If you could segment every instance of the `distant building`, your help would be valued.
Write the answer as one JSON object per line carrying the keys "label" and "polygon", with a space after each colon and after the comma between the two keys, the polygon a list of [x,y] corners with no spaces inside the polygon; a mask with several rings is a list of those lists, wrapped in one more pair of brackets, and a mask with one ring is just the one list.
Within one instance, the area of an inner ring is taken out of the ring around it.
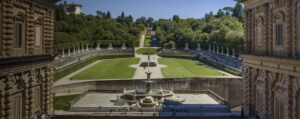
{"label": "distant building", "polygon": [[244,41],[245,53],[243,56],[243,62],[244,60],[243,68],[245,84],[245,106],[244,108],[246,116],[259,117],[262,119],[300,119],[300,0],[244,0],[245,10],[244,24],[245,30],[245,37]]}
{"label": "distant building", "polygon": [[48,118],[53,112],[53,98],[52,94],[53,70],[51,66],[51,62],[54,58],[53,52],[54,20],[54,7],[56,0],[1,0],[0,3],[0,67],[0,119],[21,119]]}
{"label": "distant building", "polygon": [[76,14],[77,15],[82,13],[82,8],[81,10],[82,6],[82,5],[77,4],[73,3],[69,4],[65,1],[64,3],[65,7],[66,14]]}

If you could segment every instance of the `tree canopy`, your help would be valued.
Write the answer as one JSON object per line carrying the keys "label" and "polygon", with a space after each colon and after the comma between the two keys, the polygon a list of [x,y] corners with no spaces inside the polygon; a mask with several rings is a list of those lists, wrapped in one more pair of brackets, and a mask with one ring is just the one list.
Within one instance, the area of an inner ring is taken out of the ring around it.
{"label": "tree canopy", "polygon": [[243,26],[242,21],[243,13],[242,15],[243,7],[238,2],[235,8],[230,7],[226,7],[220,10],[215,14],[211,12],[205,15],[205,17],[200,19],[191,19],[193,18],[186,19],[182,19],[177,15],[173,16],[172,20],[162,19],[155,22],[154,28],[156,31],[156,36],[160,42],[162,46],[171,48],[172,44],[176,44],[177,47],[181,48],[185,48],[185,43],[189,43],[191,48],[197,49],[197,43],[201,43],[201,46],[207,48],[209,44],[219,45],[219,46],[235,48],[239,50],[242,48],[243,36]]}
{"label": "tree canopy", "polygon": [[64,7],[64,4],[60,4],[56,6],[55,17],[55,38],[54,36],[55,47],[59,48],[60,47],[72,47],[72,45],[78,45],[81,43],[89,43],[91,44],[100,43],[103,45],[108,44],[108,42],[113,42],[114,45],[122,45],[122,43],[126,43],[128,46],[132,46],[135,44],[137,44],[140,34],[144,28],[134,23],[132,15],[126,16],[123,11],[120,16],[115,19],[111,18],[111,14],[109,11],[105,12],[101,11],[96,11],[96,15],[89,15],[81,14],[77,15],[73,14],[66,14]]}

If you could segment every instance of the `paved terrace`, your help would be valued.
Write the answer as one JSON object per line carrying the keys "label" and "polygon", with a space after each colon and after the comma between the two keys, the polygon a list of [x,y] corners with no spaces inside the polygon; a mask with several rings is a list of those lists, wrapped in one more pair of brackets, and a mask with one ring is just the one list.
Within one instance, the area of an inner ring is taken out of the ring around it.
{"label": "paved terrace", "polygon": [[[113,104],[113,103],[109,101],[117,98],[117,96],[121,96],[123,94],[113,93],[89,93],[82,98],[73,105],[72,104],[71,108],[82,107],[120,107],[124,107],[122,106],[117,106]],[[220,103],[206,94],[176,94],[173,96],[178,97],[185,99],[185,102],[181,103],[184,104],[213,104],[215,105],[220,104]]]}

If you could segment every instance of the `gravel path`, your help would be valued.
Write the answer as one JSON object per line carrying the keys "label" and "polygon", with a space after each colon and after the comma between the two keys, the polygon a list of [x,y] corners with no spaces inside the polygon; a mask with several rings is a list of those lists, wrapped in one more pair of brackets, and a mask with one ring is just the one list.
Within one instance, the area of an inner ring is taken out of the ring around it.
{"label": "gravel path", "polygon": [[161,67],[162,68],[166,66],[158,64],[158,60],[159,56],[155,55],[150,55],[150,62],[156,62],[157,66],[155,67],[149,67],[143,68],[145,67],[141,67],[138,65],[142,62],[147,62],[148,60],[148,56],[146,55],[142,55],[136,54],[136,57],[139,58],[140,58],[140,63],[135,65],[132,65],[130,66],[136,68],[136,71],[133,77],[133,79],[146,79],[147,77],[145,73],[145,72],[149,71],[152,72],[151,78],[163,78],[163,75],[161,71]]}

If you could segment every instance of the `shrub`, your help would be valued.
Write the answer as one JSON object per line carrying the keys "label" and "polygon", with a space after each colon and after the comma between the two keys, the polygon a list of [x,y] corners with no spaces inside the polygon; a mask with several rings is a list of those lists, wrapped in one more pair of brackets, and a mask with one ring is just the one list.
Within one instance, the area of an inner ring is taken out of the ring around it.
{"label": "shrub", "polygon": [[[142,62],[140,65],[140,67],[148,67],[148,62]],[[156,67],[158,65],[154,62],[149,62],[149,67]]]}

